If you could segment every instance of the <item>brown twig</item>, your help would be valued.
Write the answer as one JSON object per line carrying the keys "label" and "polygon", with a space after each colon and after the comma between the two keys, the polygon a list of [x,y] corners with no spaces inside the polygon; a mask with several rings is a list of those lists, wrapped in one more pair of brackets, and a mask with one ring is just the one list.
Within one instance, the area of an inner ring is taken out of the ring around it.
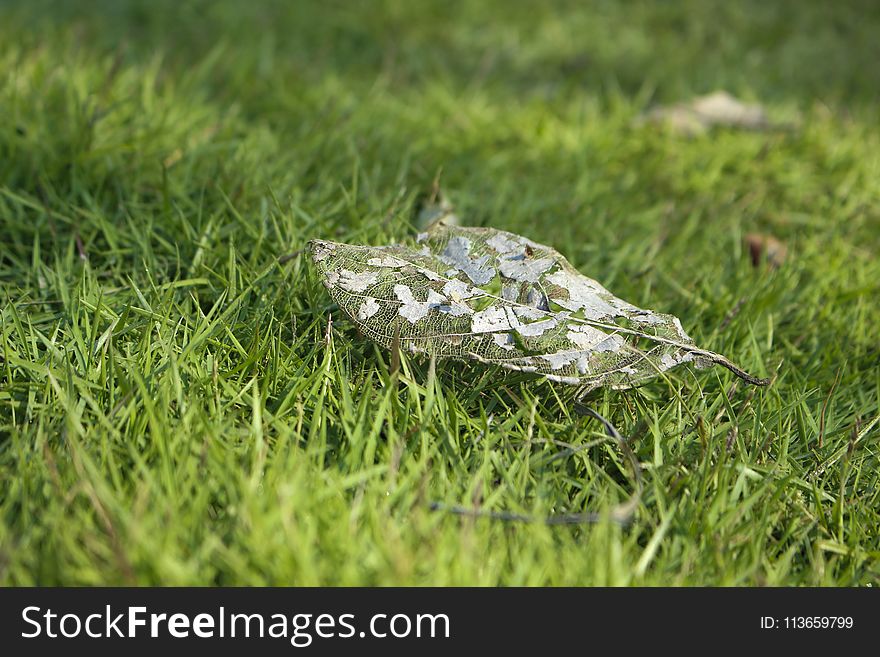
{"label": "brown twig", "polygon": [[[481,518],[512,522],[542,522],[547,525],[563,525],[586,524],[599,522],[604,516],[598,512],[590,512],[567,514],[557,514],[541,519],[530,515],[503,511],[492,511],[474,507],[470,508],[456,505],[449,505],[439,502],[433,502],[428,505],[431,510],[441,511],[469,518]],[[614,438],[631,466],[634,480],[634,491],[630,498],[613,508],[609,515],[610,520],[620,525],[628,525],[640,501],[643,487],[641,468],[628,442],[610,422],[592,408],[576,403],[574,408],[578,414],[591,416],[602,423],[608,436]]]}

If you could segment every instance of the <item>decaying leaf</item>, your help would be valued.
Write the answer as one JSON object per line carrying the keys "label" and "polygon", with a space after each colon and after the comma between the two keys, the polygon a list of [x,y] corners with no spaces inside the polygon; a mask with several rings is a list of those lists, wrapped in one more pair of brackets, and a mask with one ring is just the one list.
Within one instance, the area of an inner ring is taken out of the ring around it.
{"label": "decaying leaf", "polygon": [[418,236],[415,244],[371,247],[316,240],[309,243],[313,262],[332,297],[365,334],[388,349],[397,334],[401,349],[414,353],[497,364],[508,369],[541,374],[554,381],[582,385],[588,390],[602,385],[624,389],[687,361],[699,367],[719,363],[750,383],[763,386],[768,382],[751,376],[720,355],[695,346],[676,317],[641,309],[616,297],[597,282],[579,273],[555,250],[512,233],[491,229],[440,225]]}
{"label": "decaying leaf", "polygon": [[750,233],[745,236],[744,240],[748,248],[753,267],[758,268],[765,260],[770,269],[775,269],[781,266],[786,259],[788,250],[785,244],[771,235],[756,233]]}
{"label": "decaying leaf", "polygon": [[697,98],[687,103],[681,103],[669,106],[653,108],[643,116],[645,121],[667,125],[672,130],[681,134],[690,135],[700,134],[715,126],[725,126],[750,130],[761,130],[773,127],[763,107],[759,105],[743,103],[725,91],[719,91]]}

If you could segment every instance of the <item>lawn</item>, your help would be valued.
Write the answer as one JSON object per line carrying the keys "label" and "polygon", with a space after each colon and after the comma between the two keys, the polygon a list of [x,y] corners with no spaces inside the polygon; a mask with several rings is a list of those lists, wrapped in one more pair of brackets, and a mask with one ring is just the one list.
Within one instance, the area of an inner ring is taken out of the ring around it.
{"label": "lawn", "polygon": [[[382,2],[0,2],[0,582],[4,585],[877,585],[880,569],[880,12],[871,2]],[[585,401],[629,439],[642,469],[643,488],[629,523],[616,522],[615,510],[634,495],[633,471],[600,422],[576,412],[572,387],[475,364],[405,358],[396,372],[389,353],[365,339],[335,306],[302,251],[310,238],[379,245],[414,235],[420,205],[438,184],[465,224],[515,231],[560,250],[575,266],[633,304],[677,315],[697,342],[774,383],[751,388],[726,370],[679,368],[633,391],[595,391]],[[646,110],[720,89],[764,107],[777,128],[755,131],[722,126],[691,137],[639,119]],[[783,263],[753,263],[743,238],[750,233],[774,237],[788,249]],[[534,522],[455,515],[431,503],[530,516]],[[556,526],[542,518],[596,511],[597,523]]]}

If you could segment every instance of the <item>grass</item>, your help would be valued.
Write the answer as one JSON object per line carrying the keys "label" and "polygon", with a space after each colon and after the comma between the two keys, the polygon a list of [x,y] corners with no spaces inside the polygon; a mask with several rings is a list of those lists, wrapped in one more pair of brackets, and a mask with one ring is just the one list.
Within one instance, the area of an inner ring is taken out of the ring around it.
{"label": "grass", "polygon": [[[879,12],[871,3],[539,3],[385,3],[357,9],[347,3],[109,2],[0,4],[0,582],[6,585],[184,584],[207,585],[872,585],[880,576],[880,307],[880,121]],[[597,421],[576,415],[567,387],[463,364],[405,361],[399,375],[389,373],[389,354],[364,341],[336,311],[300,251],[312,237],[376,244],[410,235],[419,201],[437,177],[466,222],[517,231],[562,250],[576,266],[633,303],[677,314],[698,342],[775,381],[768,389],[749,389],[724,370],[683,370],[632,392],[600,392],[588,402],[633,441],[646,484],[632,523],[622,528],[608,514],[633,491],[625,460]],[[690,139],[634,122],[647,107],[719,89],[765,104],[774,120],[797,123],[792,131],[747,132],[723,129]],[[561,527],[457,517],[428,509],[432,501],[535,515],[598,510],[604,518],[594,525]],[[746,232],[769,233],[788,244],[789,256],[780,268],[753,267],[742,244]]]}

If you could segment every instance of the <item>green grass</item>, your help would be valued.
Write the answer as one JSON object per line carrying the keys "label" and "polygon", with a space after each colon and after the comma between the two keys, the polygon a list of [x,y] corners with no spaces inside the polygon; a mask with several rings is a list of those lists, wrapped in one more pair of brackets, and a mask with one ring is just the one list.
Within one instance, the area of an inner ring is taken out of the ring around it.
{"label": "green grass", "polygon": [[[880,579],[880,307],[880,44],[880,13],[874,3],[745,2],[512,4],[501,0],[468,4],[389,2],[357,10],[347,3],[62,3],[0,4],[0,584],[870,585]],[[625,459],[595,420],[575,415],[567,387],[463,364],[408,361],[395,378],[386,353],[363,340],[335,309],[299,250],[313,237],[376,244],[410,235],[419,202],[437,176],[466,223],[516,231],[560,249],[577,267],[632,303],[676,314],[699,343],[774,381],[768,389],[747,388],[725,370],[683,370],[632,392],[600,392],[588,402],[630,438],[644,471],[645,487],[632,523],[622,528],[607,517],[633,490]],[[765,104],[774,120],[797,123],[795,130],[754,133],[720,129],[690,140],[634,121],[647,107],[719,89]],[[457,517],[428,509],[432,501],[536,515],[597,510],[606,518],[593,526],[559,527]],[[788,244],[789,257],[780,269],[753,268],[741,240],[748,231],[771,234]]]}

